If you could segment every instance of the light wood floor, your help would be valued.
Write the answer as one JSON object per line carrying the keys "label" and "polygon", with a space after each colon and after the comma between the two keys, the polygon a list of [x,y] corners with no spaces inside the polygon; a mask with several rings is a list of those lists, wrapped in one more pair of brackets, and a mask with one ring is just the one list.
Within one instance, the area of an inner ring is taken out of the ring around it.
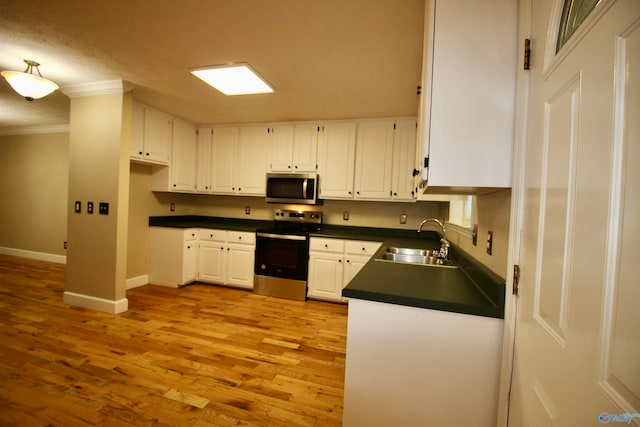
{"label": "light wood floor", "polygon": [[119,315],[111,315],[68,306],[62,303],[65,270],[63,265],[0,255],[0,425],[21,426],[207,426],[245,425],[250,426],[329,426],[341,424],[342,414],[347,315],[347,306],[313,301],[301,302],[259,296],[247,291],[197,284],[177,289],[148,285],[128,291],[129,310]]}

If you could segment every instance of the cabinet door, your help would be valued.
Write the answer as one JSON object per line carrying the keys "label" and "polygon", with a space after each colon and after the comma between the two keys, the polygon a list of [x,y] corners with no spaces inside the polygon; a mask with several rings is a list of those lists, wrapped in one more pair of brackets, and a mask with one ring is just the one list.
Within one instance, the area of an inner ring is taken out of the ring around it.
{"label": "cabinet door", "polygon": [[234,183],[234,175],[236,152],[238,137],[238,127],[220,127],[213,129],[212,138],[211,167],[211,188],[213,193],[222,194],[234,194],[236,190]]}
{"label": "cabinet door", "polygon": [[415,177],[413,173],[416,164],[415,160],[416,146],[416,120],[412,119],[397,120],[395,128],[393,157],[392,178],[392,200],[405,201],[411,201],[415,200]]}
{"label": "cabinet door", "polygon": [[193,282],[196,278],[197,273],[198,269],[198,245],[196,240],[193,240],[184,242],[183,253],[183,267],[182,284]]}
{"label": "cabinet door", "polygon": [[168,164],[171,144],[171,117],[165,113],[145,106],[144,113],[144,150],[143,159],[160,164]]}
{"label": "cabinet door", "polygon": [[196,185],[197,143],[196,128],[188,123],[175,119],[173,122],[172,131],[171,186],[171,191],[194,192]]}
{"label": "cabinet door", "polygon": [[342,285],[342,289],[347,285],[364,266],[370,259],[370,256],[364,255],[351,255],[347,254],[345,257],[345,265],[344,276]]}
{"label": "cabinet door", "polygon": [[199,128],[197,134],[197,151],[196,178],[196,191],[199,192],[207,193],[211,191],[211,163],[212,141],[212,137],[213,129],[209,128]]}
{"label": "cabinet door", "polygon": [[237,157],[236,180],[237,194],[255,196],[265,196],[267,148],[266,149],[267,127],[262,125],[254,126],[243,126],[239,128]]}
{"label": "cabinet door", "polygon": [[[494,2],[488,9],[480,2],[435,1],[435,14],[425,22],[425,36],[428,41],[425,46],[433,45],[433,53],[425,67],[425,73],[432,73],[431,79],[427,74],[423,78],[423,84],[430,99],[430,107],[423,109],[421,120],[425,120],[425,156],[429,157],[428,167],[425,172],[429,187],[511,187],[518,46],[517,27],[517,2],[511,1]],[[473,77],[469,78],[468,70],[473,70]]]}
{"label": "cabinet door", "polygon": [[320,178],[320,197],[330,199],[353,199],[353,185],[355,164],[356,132],[356,122],[337,122],[335,123],[327,123],[321,126],[318,143],[318,170]]}
{"label": "cabinet door", "polygon": [[132,128],[130,146],[130,158],[133,159],[139,160],[143,158],[144,141],[144,106],[134,102],[132,108]]}
{"label": "cabinet door", "polygon": [[308,297],[323,299],[334,301],[342,301],[341,293],[343,280],[343,254],[310,252],[309,263],[308,288]]}
{"label": "cabinet door", "polygon": [[317,151],[319,127],[317,124],[302,124],[298,125],[295,125],[293,137],[293,168],[294,172],[316,172],[317,168]]}
{"label": "cabinet door", "polygon": [[226,256],[225,242],[213,241],[200,241],[199,258],[198,278],[203,281],[217,283],[224,283],[225,278]]}
{"label": "cabinet door", "polygon": [[272,172],[290,172],[293,170],[292,157],[293,150],[294,126],[292,125],[276,125],[269,128],[267,140],[269,170]]}
{"label": "cabinet door", "polygon": [[389,200],[391,196],[391,174],[393,155],[394,122],[387,120],[381,121],[368,121],[359,123],[357,141],[355,188],[355,199]]}
{"label": "cabinet door", "polygon": [[228,243],[227,254],[227,272],[226,283],[232,285],[244,288],[251,289],[253,288],[255,246],[251,245]]}

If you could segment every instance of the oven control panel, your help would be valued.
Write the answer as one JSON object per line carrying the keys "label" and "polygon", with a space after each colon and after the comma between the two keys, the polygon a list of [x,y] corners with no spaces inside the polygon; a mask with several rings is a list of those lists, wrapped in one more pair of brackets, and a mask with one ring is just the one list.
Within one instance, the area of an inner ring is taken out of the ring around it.
{"label": "oven control panel", "polygon": [[275,221],[290,222],[297,223],[301,223],[322,224],[322,211],[302,211],[279,209],[274,209],[274,217]]}

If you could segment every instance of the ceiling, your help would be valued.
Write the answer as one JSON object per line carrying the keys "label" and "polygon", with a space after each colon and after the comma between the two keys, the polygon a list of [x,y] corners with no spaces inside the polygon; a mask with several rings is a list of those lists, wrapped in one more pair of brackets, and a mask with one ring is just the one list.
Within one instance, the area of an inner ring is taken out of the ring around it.
{"label": "ceiling", "polygon": [[[0,79],[0,131],[36,126],[68,125],[70,100],[64,93],[64,86],[108,80],[124,80],[133,84],[133,98],[196,124],[207,124],[403,116],[416,116],[418,100],[416,89],[421,76],[424,0],[48,0],[0,1],[0,70],[25,71],[24,58],[39,61],[42,76],[58,83],[62,89],[43,99],[28,102],[15,93],[4,79]],[[190,74],[188,68],[246,61],[275,87],[276,93],[226,97]]]}

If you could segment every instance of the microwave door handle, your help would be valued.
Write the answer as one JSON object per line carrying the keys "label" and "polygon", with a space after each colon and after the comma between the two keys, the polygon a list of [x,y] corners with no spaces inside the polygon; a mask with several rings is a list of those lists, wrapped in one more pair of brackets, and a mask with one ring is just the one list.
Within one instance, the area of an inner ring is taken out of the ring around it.
{"label": "microwave door handle", "polygon": [[303,181],[302,192],[302,198],[305,199],[307,198],[307,190],[308,180],[306,177]]}

